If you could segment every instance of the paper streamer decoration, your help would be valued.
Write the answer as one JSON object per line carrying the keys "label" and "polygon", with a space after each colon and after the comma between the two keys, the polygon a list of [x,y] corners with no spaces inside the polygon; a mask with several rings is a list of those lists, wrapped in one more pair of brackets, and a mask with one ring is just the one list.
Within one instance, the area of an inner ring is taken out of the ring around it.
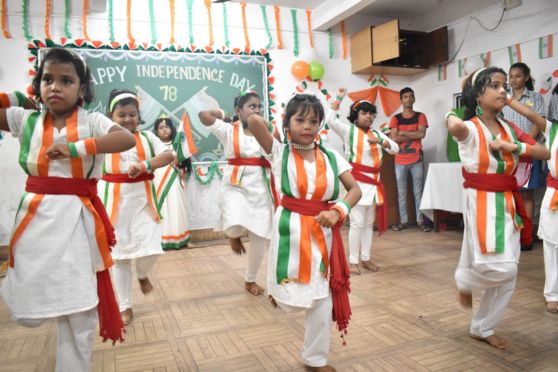
{"label": "paper streamer decoration", "polygon": [[135,48],[135,39],[132,34],[131,27],[131,0],[127,0],[127,34],[129,42],[131,48]]}
{"label": "paper streamer decoration", "polygon": [[50,0],[46,0],[45,5],[45,18],[44,31],[46,39],[52,40],[50,33],[49,25],[51,9],[51,2]]}
{"label": "paper streamer decoration", "polygon": [[278,41],[277,49],[282,49],[283,47],[282,39],[281,35],[280,16],[280,9],[278,5],[274,5],[274,9],[276,25],[277,37],[277,43]]}
{"label": "paper streamer decoration", "polygon": [[204,0],[208,15],[208,28],[209,40],[209,44],[211,47],[214,43],[213,30],[212,21],[211,2],[210,0]]}
{"label": "paper streamer decoration", "polygon": [[87,29],[87,18],[89,11],[89,0],[83,0],[83,10],[82,14],[83,30],[84,38],[88,41],[90,41],[91,40],[88,34]]}
{"label": "paper streamer decoration", "polygon": [[273,41],[270,29],[266,12],[266,8],[265,5],[260,5],[260,7],[264,24],[267,37],[268,37],[268,44],[266,45],[266,49],[270,49],[273,45]]}
{"label": "paper streamer decoration", "polygon": [[[70,28],[70,12],[71,0],[65,0],[65,12],[64,29],[64,33],[66,38],[70,39],[72,38]],[[85,5],[85,0],[84,3]]]}
{"label": "paper streamer decoration", "polygon": [[309,9],[306,10],[307,20],[308,29],[309,39],[309,43],[311,48],[314,48],[313,41],[313,35],[311,25],[311,10]]}
{"label": "paper streamer decoration", "polygon": [[348,54],[347,45],[347,35],[344,21],[341,21],[340,25],[342,36],[342,57],[343,59],[347,59]]}
{"label": "paper streamer decoration", "polygon": [[328,42],[329,58],[333,60],[334,54],[333,35],[332,30],[330,27],[328,30]]}
{"label": "paper streamer decoration", "polygon": [[192,21],[193,15],[193,0],[186,0],[187,4],[188,14],[188,20],[189,40],[189,44],[192,45],[194,44],[193,27]]}
{"label": "paper streamer decoration", "polygon": [[291,9],[291,14],[293,27],[293,31],[294,43],[293,52],[295,56],[298,56],[299,52],[298,33],[297,14],[297,10],[295,9]]}
{"label": "paper streamer decoration", "polygon": [[169,41],[171,45],[175,43],[175,1],[173,0],[169,0],[170,14],[170,19],[171,23],[170,28],[171,26],[170,35],[170,39]]}
{"label": "paper streamer decoration", "polygon": [[230,41],[229,36],[227,11],[227,7],[225,3],[222,3],[223,16],[224,30],[225,45],[228,49],[230,46]]}
{"label": "paper streamer decoration", "polygon": [[149,15],[150,25],[151,39],[150,41],[152,45],[155,45],[157,42],[156,26],[155,21],[154,7],[153,0],[149,0],[148,6],[149,8]]}
{"label": "paper streamer decoration", "polygon": [[2,32],[5,38],[7,39],[11,38],[11,36],[7,28],[7,2],[6,0],[2,0],[2,17],[1,22]]}
{"label": "paper streamer decoration", "polygon": [[115,43],[114,28],[113,8],[113,0],[108,0],[108,8],[109,28],[109,39],[111,43]]}
{"label": "paper streamer decoration", "polygon": [[28,21],[28,0],[23,0],[22,3],[22,24],[24,36],[27,41],[31,41],[32,37],[29,32]]}
{"label": "paper streamer decoration", "polygon": [[244,35],[245,43],[245,50],[249,50],[250,48],[250,44],[247,27],[246,14],[245,10],[246,6],[246,1],[242,1],[241,5],[242,15],[242,19]]}

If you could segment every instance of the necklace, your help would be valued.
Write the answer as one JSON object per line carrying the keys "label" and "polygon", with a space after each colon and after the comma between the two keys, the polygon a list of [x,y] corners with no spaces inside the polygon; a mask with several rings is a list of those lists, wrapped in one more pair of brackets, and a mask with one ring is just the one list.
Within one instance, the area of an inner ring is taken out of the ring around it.
{"label": "necklace", "polygon": [[315,148],[316,145],[313,141],[313,143],[306,145],[299,144],[295,143],[291,143],[293,148],[299,150],[310,150]]}

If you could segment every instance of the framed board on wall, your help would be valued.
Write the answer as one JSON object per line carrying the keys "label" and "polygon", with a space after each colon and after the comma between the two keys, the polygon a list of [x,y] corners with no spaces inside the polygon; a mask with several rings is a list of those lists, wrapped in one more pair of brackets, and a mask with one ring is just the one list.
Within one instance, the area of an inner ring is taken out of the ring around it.
{"label": "framed board on wall", "polygon": [[[154,122],[162,113],[171,118],[176,126],[180,123],[184,114],[188,115],[193,138],[199,151],[193,158],[193,162],[210,162],[223,160],[223,149],[220,143],[198,119],[199,110],[219,107],[229,113],[233,113],[233,100],[240,92],[254,90],[261,96],[263,106],[268,108],[268,57],[260,54],[222,54],[214,53],[130,50],[122,50],[75,48],[75,52],[82,56],[90,69],[94,81],[95,99],[89,106],[90,110],[106,113],[109,94],[113,89],[128,89],[137,92],[140,102],[141,130],[152,130]],[[42,54],[49,49],[44,47],[39,54],[39,62]],[[268,111],[264,109],[264,115],[268,120]]]}

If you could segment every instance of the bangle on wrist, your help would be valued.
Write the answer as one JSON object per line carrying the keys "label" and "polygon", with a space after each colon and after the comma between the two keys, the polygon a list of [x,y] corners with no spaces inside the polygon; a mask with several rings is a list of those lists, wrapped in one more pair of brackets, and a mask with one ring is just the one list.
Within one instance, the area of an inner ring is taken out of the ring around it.
{"label": "bangle on wrist", "polygon": [[447,124],[448,118],[451,116],[455,116],[453,117],[459,118],[455,112],[451,110],[449,111],[445,114],[445,121]]}
{"label": "bangle on wrist", "polygon": [[140,163],[142,166],[142,171],[147,173],[151,173],[153,170],[149,161],[150,160],[145,160]]}
{"label": "bangle on wrist", "polygon": [[509,105],[514,98],[511,94],[508,93],[507,95],[506,104]]}
{"label": "bangle on wrist", "polygon": [[0,107],[2,108],[17,107],[24,107],[25,103],[26,103],[27,99],[24,94],[18,91],[14,91],[13,93],[0,93]]}
{"label": "bangle on wrist", "polygon": [[349,213],[351,209],[350,205],[344,200],[339,200],[330,208],[338,212],[340,216],[340,220],[344,220]]}
{"label": "bangle on wrist", "polygon": [[530,151],[530,145],[518,141],[514,143],[517,145],[517,149],[513,152],[520,156],[528,156],[528,155]]}
{"label": "bangle on wrist", "polygon": [[[92,137],[82,140],[68,143],[72,157],[80,157],[91,156],[97,154],[96,139]],[[76,151],[72,156],[72,150]]]}
{"label": "bangle on wrist", "polygon": [[71,142],[68,142],[67,144],[70,155],[70,158],[75,158],[79,157],[79,153],[77,151],[75,143]]}

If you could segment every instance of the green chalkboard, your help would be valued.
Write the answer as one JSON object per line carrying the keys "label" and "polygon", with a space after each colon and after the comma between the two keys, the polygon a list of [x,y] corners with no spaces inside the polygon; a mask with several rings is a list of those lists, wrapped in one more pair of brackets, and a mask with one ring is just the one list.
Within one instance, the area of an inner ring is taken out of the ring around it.
{"label": "green chalkboard", "polygon": [[265,56],[257,55],[172,52],[91,49],[74,49],[83,57],[91,71],[95,86],[95,100],[88,108],[105,113],[109,94],[112,89],[129,89],[138,93],[143,123],[141,129],[151,130],[154,122],[162,113],[170,117],[178,124],[186,110],[190,119],[193,138],[199,150],[192,161],[199,162],[221,160],[223,156],[223,149],[217,139],[201,123],[198,118],[199,109],[209,108],[216,103],[227,112],[233,113],[233,101],[240,91],[254,90],[261,95],[264,107],[268,107],[267,62]]}

